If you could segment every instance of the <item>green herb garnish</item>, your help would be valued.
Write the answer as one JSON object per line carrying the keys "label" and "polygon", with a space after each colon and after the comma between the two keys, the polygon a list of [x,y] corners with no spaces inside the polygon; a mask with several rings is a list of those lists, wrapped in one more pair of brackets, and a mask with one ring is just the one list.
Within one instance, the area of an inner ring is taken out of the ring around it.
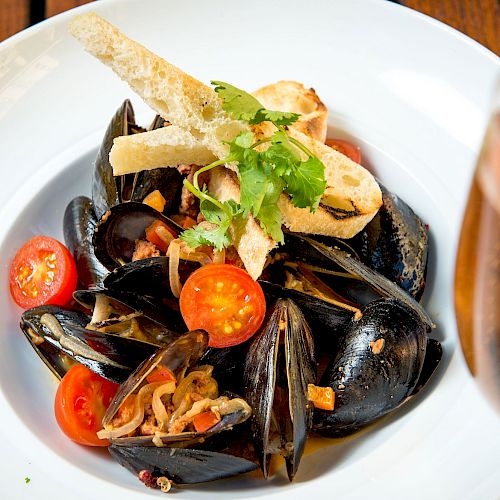
{"label": "green herb garnish", "polygon": [[29,477],[25,477],[24,479],[26,484],[27,484],[31,481]]}
{"label": "green herb garnish", "polygon": [[[257,99],[246,92],[224,82],[212,81],[216,91],[223,100],[223,108],[232,118],[242,120],[254,125],[267,121],[275,124],[276,130],[272,136],[256,141],[253,132],[242,132],[233,141],[229,142],[229,153],[227,157],[202,168],[195,173],[192,183],[184,181],[185,186],[200,199],[200,210],[207,221],[214,225],[210,230],[199,226],[186,230],[181,234],[181,238],[192,248],[202,245],[210,245],[219,250],[232,244],[228,228],[244,224],[246,218],[251,213],[263,229],[275,242],[282,243],[284,239],[281,227],[281,213],[278,206],[279,197],[283,191],[289,194],[293,205],[300,208],[309,208],[313,212],[317,209],[326,185],[323,163],[301,143],[288,135],[286,127],[294,123],[301,115],[265,109]],[[230,200],[222,203],[205,190],[200,189],[198,182],[199,174],[226,163],[237,163],[240,186],[240,203]],[[259,151],[255,148],[263,144],[269,144],[265,151]]]}

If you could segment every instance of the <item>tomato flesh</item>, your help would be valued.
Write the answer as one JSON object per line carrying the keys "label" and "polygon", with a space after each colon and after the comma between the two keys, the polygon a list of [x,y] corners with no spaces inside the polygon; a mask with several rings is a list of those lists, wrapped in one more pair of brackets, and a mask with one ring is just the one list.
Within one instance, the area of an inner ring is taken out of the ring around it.
{"label": "tomato flesh", "polygon": [[327,139],[325,144],[336,150],[348,157],[356,163],[361,164],[361,151],[359,147],[348,141],[340,139]]}
{"label": "tomato flesh", "polygon": [[148,383],[165,382],[171,381],[176,382],[176,378],[172,371],[168,368],[160,365],[155,367],[152,371],[146,378]]}
{"label": "tomato flesh", "polygon": [[155,245],[161,252],[166,253],[169,245],[176,237],[172,232],[168,226],[163,221],[157,220],[147,227],[145,231],[147,240]]}
{"label": "tomato flesh", "polygon": [[234,266],[226,264],[209,264],[193,272],[184,285],[180,295],[180,307],[183,318],[189,329],[205,329],[209,335],[209,347],[226,347],[238,344],[250,338],[258,329],[262,323],[265,313],[265,300],[263,292],[259,284],[251,278],[247,272]]}
{"label": "tomato flesh", "polygon": [[70,301],[77,284],[77,272],[74,260],[68,249],[61,243],[53,238],[45,236],[36,236],[24,244],[17,252],[11,264],[10,271],[10,289],[13,299],[20,307],[27,309],[45,304],[64,305]]}
{"label": "tomato flesh", "polygon": [[54,408],[56,419],[62,431],[72,440],[80,444],[90,446],[108,446],[110,442],[98,438],[97,433],[102,427],[102,419],[106,410],[117,391],[118,385],[99,376],[83,365],[75,365],[68,371],[59,384],[55,399]]}

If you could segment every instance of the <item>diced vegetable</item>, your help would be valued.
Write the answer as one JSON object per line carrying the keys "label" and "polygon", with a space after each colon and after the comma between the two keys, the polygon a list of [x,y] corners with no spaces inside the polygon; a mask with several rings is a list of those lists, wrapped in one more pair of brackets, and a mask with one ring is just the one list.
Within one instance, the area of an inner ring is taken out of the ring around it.
{"label": "diced vegetable", "polygon": [[316,408],[326,410],[332,411],[334,409],[335,397],[335,393],[331,387],[320,387],[313,384],[308,384],[308,400],[312,402]]}
{"label": "diced vegetable", "polygon": [[162,213],[165,207],[166,201],[162,194],[161,194],[159,190],[155,190],[150,193],[144,198],[143,203],[144,203],[157,210]]}
{"label": "diced vegetable", "polygon": [[218,415],[211,411],[207,411],[196,415],[193,419],[193,424],[197,432],[204,432],[211,428],[215,425],[221,420]]}

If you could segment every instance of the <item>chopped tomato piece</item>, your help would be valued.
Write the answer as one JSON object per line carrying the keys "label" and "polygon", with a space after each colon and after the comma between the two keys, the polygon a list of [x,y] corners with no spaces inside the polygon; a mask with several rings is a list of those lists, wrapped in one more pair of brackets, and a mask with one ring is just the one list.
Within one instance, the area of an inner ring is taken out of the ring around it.
{"label": "chopped tomato piece", "polygon": [[91,446],[108,446],[110,442],[98,438],[97,433],[102,427],[101,423],[105,412],[118,389],[118,384],[109,381],[99,376],[83,365],[76,365],[69,370],[59,384],[54,405],[56,419],[62,431],[71,439],[80,444]]}
{"label": "chopped tomato piece", "polygon": [[308,400],[312,402],[316,408],[326,410],[332,411],[334,409],[335,397],[335,393],[331,387],[320,387],[313,384],[308,384]]}
{"label": "chopped tomato piece", "polygon": [[264,294],[259,284],[251,278],[246,271],[228,264],[210,264],[204,266],[192,273],[183,286],[180,296],[180,307],[183,318],[189,329],[205,329],[209,335],[209,347],[227,347],[239,344],[251,337],[259,328],[264,318],[266,308]]}
{"label": "chopped tomato piece", "polygon": [[150,193],[143,199],[143,203],[144,203],[157,210],[160,212],[163,212],[166,203],[165,199],[159,190],[155,190]]}
{"label": "chopped tomato piece", "polygon": [[173,220],[182,227],[182,228],[187,229],[196,225],[197,221],[190,217],[186,215],[172,215],[171,218]]}
{"label": "chopped tomato piece", "polygon": [[35,236],[21,247],[16,254],[11,264],[10,271],[10,291],[14,300],[21,308],[28,309],[45,304],[64,305],[70,301],[77,284],[77,272],[74,260],[68,249],[61,243],[53,238],[45,236]]}
{"label": "chopped tomato piece", "polygon": [[211,411],[207,411],[197,415],[193,419],[193,424],[197,432],[204,432],[211,428],[215,425],[221,420],[218,415]]}
{"label": "chopped tomato piece", "polygon": [[325,144],[336,150],[348,157],[356,163],[361,164],[361,151],[359,147],[348,141],[340,139],[327,139]]}
{"label": "chopped tomato piece", "polygon": [[145,231],[147,240],[155,245],[161,252],[166,253],[169,245],[176,237],[170,229],[167,224],[160,220],[155,220],[151,225],[147,227]]}
{"label": "chopped tomato piece", "polygon": [[161,365],[157,365],[152,371],[146,378],[148,383],[163,382],[172,381],[176,382],[176,377],[170,369]]}

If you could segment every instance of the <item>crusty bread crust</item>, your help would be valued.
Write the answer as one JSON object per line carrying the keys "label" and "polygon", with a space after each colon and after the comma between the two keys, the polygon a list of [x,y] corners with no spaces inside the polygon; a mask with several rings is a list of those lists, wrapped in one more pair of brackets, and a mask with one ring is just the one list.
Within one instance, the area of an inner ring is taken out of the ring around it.
{"label": "crusty bread crust", "polygon": [[87,13],[73,18],[69,26],[70,33],[83,44],[86,50],[110,67],[119,77],[127,82],[133,90],[143,98],[147,104],[165,119],[176,125],[189,131],[217,156],[221,157],[226,153],[226,146],[220,141],[233,139],[245,127],[242,122],[232,119],[222,110],[222,101],[212,88],[202,83],[148,50],[138,43],[129,39],[116,28],[95,13]]}
{"label": "crusty bread crust", "polygon": [[303,84],[293,81],[280,81],[263,87],[252,93],[267,109],[296,113],[300,114],[300,118],[291,127],[312,138],[324,143],[326,139],[328,119],[328,111],[326,107],[312,88],[306,89]]}

